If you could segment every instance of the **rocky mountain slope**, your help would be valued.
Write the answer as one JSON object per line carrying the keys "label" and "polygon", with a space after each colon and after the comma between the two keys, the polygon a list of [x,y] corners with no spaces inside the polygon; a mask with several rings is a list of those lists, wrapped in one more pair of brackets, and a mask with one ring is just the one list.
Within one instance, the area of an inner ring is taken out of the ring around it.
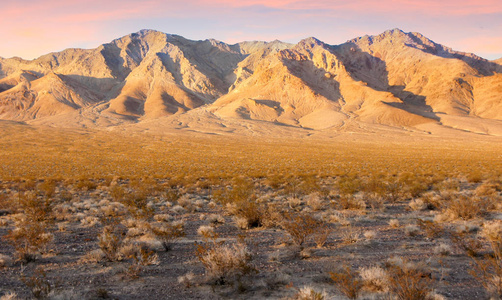
{"label": "rocky mountain slope", "polygon": [[169,119],[165,124],[174,124],[193,119],[199,122],[219,120],[255,120],[291,126],[318,129],[334,128],[340,130],[354,123],[375,124],[426,129],[432,124],[491,134],[502,133],[502,66],[499,61],[489,61],[468,53],[458,52],[430,40],[418,33],[407,33],[395,28],[376,36],[360,37],[335,46],[326,44],[314,38],[307,38],[295,45],[279,42],[246,42],[230,45],[215,40],[193,41],[178,36],[145,29],[90,50],[72,49],[46,55],[31,61],[18,58],[0,59],[0,119],[51,124],[57,126],[103,126]]}

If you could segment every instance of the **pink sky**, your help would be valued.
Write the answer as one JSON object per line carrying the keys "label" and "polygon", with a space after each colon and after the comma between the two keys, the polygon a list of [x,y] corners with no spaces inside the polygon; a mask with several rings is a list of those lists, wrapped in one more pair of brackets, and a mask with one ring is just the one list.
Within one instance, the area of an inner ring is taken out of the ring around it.
{"label": "pink sky", "polygon": [[191,39],[215,38],[230,43],[246,40],[281,40],[295,43],[305,37],[314,36],[329,44],[339,44],[363,34],[378,34],[388,29],[399,28],[405,31],[417,31],[437,42],[461,51],[472,52],[489,59],[502,58],[502,0],[461,1],[447,0],[398,1],[394,0],[371,1],[367,0],[319,0],[315,1],[297,0],[191,0],[177,1],[147,0],[143,1],[133,0],[2,0],[0,4],[2,15],[0,19],[0,57],[20,56],[28,60],[50,52],[59,51],[69,47],[92,48],[127,34],[147,28],[184,36]]}

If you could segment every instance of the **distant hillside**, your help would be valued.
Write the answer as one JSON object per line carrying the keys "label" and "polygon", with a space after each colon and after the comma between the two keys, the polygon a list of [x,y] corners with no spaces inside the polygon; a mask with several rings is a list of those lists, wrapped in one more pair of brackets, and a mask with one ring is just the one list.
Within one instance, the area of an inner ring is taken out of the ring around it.
{"label": "distant hillside", "polygon": [[334,47],[314,38],[307,38],[294,45],[281,42],[246,42],[230,45],[214,40],[192,41],[179,36],[148,30],[131,34],[94,49],[68,49],[61,52],[48,54],[31,61],[16,58],[0,59],[0,119],[50,124],[56,126],[108,126],[168,117],[175,122],[181,115],[203,106],[205,113],[194,114],[224,120],[255,120],[311,129],[341,129],[354,122],[402,127],[424,128],[432,124],[491,134],[502,130],[502,60],[489,61],[468,53],[458,52],[432,41],[418,33],[407,33],[395,28],[376,36],[359,37]]}

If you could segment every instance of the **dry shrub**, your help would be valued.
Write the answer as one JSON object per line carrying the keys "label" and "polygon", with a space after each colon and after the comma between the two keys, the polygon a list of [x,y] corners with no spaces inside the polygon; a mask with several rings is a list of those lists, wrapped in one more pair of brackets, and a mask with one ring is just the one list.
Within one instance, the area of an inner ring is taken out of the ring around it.
{"label": "dry shrub", "polygon": [[317,248],[321,248],[325,245],[332,230],[327,224],[323,224],[317,231],[314,235],[314,241],[316,244]]}
{"label": "dry shrub", "polygon": [[294,215],[292,214],[284,214],[284,220],[281,225],[284,230],[290,235],[294,243],[302,248],[304,244],[310,236],[314,235],[323,225],[323,223],[310,215],[306,213],[299,213]]}
{"label": "dry shrub", "polygon": [[461,251],[465,252],[468,256],[472,257],[476,257],[480,255],[480,252],[483,246],[480,240],[475,237],[471,236],[468,232],[450,232],[452,243]]}
{"label": "dry shrub", "polygon": [[0,254],[0,268],[7,267],[11,266],[13,262],[11,258],[10,257],[6,255]]}
{"label": "dry shrub", "polygon": [[341,239],[342,239],[344,244],[350,244],[358,242],[360,238],[360,231],[355,228],[351,226],[348,226],[346,229],[341,232]]}
{"label": "dry shrub", "polygon": [[363,281],[359,276],[356,271],[354,271],[350,266],[346,265],[336,272],[329,272],[330,276],[338,290],[350,299],[357,299],[360,293],[363,286]]}
{"label": "dry shrub", "polygon": [[77,181],[75,185],[74,185],[76,189],[80,190],[85,191],[95,190],[97,187],[97,182],[96,184],[93,180],[86,178],[82,178]]}
{"label": "dry shrub", "polygon": [[493,208],[493,203],[485,199],[474,196],[457,193],[452,195],[450,200],[445,202],[443,206],[443,214],[447,216],[451,220],[458,220],[456,219],[468,220],[476,218],[481,216],[489,210]]}
{"label": "dry shrub", "polygon": [[27,262],[35,260],[41,252],[45,250],[48,245],[53,239],[53,235],[48,232],[49,224],[53,221],[52,212],[52,203],[47,199],[39,199],[35,193],[28,192],[19,195],[19,204],[20,208],[24,213],[23,217],[16,224],[17,227],[9,232],[5,239],[11,242],[16,250],[16,255],[19,260]]}
{"label": "dry shrub", "polygon": [[388,290],[389,282],[388,274],[386,270],[380,267],[374,266],[375,267],[359,268],[359,274],[363,281],[364,288],[369,291],[376,292],[383,292]]}
{"label": "dry shrub", "polygon": [[191,272],[190,272],[186,274],[178,277],[178,283],[182,285],[186,288],[188,288],[192,286],[194,282],[195,276],[195,274]]}
{"label": "dry shrub", "polygon": [[412,224],[405,226],[404,231],[405,229],[405,234],[409,236],[417,236],[421,232],[419,227],[415,225],[410,225]]}
{"label": "dry shrub", "polygon": [[425,233],[425,235],[429,238],[436,238],[441,237],[444,232],[444,227],[439,224],[435,222],[427,220],[417,219],[417,224]]}
{"label": "dry shrub", "polygon": [[47,198],[43,199],[39,198],[36,193],[32,192],[27,192],[25,193],[19,193],[18,195],[19,199],[18,203],[19,207],[25,215],[27,222],[40,222],[44,223],[53,221],[53,213],[52,215],[53,202]]}
{"label": "dry shrub", "polygon": [[252,256],[245,245],[241,244],[226,245],[222,243],[218,243],[213,240],[213,241],[204,245],[198,245],[196,252],[198,258],[205,268],[207,278],[211,283],[219,285],[239,283],[244,275],[245,276],[257,272],[256,268],[251,264]]}
{"label": "dry shrub", "polygon": [[172,247],[173,242],[185,236],[184,226],[183,222],[172,222],[170,223],[164,223],[156,226],[152,226],[150,230],[161,243],[165,251],[169,251]]}
{"label": "dry shrub", "polygon": [[246,178],[242,177],[236,177],[233,181],[231,189],[227,187],[222,190],[217,190],[213,192],[213,198],[218,202],[223,205],[230,203],[248,201],[246,200],[251,199],[254,194],[254,185],[252,181]]}
{"label": "dry shrub", "polygon": [[481,197],[485,196],[490,197],[496,197],[500,188],[500,186],[499,185],[489,181],[483,183],[476,188],[474,192],[476,196]]}
{"label": "dry shrub", "polygon": [[0,300],[17,300],[22,298],[19,298],[17,294],[14,292],[7,292],[7,293],[0,297]]}
{"label": "dry shrub", "polygon": [[384,197],[379,194],[375,193],[366,193],[364,196],[364,203],[368,206],[374,211],[382,211],[384,208],[385,201]]}
{"label": "dry shrub", "polygon": [[206,225],[202,225],[198,228],[197,233],[197,234],[208,240],[217,237],[217,235],[214,231],[214,227],[212,226]]}
{"label": "dry shrub", "polygon": [[125,198],[126,193],[125,189],[121,186],[117,184],[110,186],[109,191],[110,195],[115,202],[122,202]]}
{"label": "dry shrub", "polygon": [[394,295],[396,299],[403,300],[417,300],[430,299],[430,295],[433,290],[433,280],[430,273],[412,263],[405,260],[396,260],[398,264],[389,264],[387,269],[388,279],[388,288],[390,293]]}
{"label": "dry shrub", "polygon": [[338,190],[341,195],[352,195],[362,190],[363,190],[363,184],[362,180],[354,175],[345,175],[347,176],[343,176],[339,177],[336,183],[336,186]]}
{"label": "dry shrub", "polygon": [[411,197],[417,197],[421,194],[429,189],[429,182],[426,181],[425,178],[421,178],[419,175],[409,172],[400,174],[398,180],[402,187],[402,193],[410,196]]}
{"label": "dry shrub", "polygon": [[293,297],[288,299],[295,300],[322,300],[329,299],[329,298],[328,294],[324,291],[316,291],[313,287],[309,286],[305,286],[298,290],[298,291]]}
{"label": "dry shrub", "polygon": [[365,231],[363,234],[364,237],[368,240],[372,240],[376,238],[377,236],[377,232],[373,230],[368,230],[370,231]]}
{"label": "dry shrub", "polygon": [[144,245],[140,245],[137,249],[131,256],[133,260],[134,264],[141,265],[141,266],[158,265],[160,262],[158,255],[153,251],[149,249]]}
{"label": "dry shrub", "polygon": [[228,205],[227,206],[229,213],[233,215],[238,218],[245,219],[247,222],[247,227],[250,228],[262,226],[263,224],[264,217],[266,213],[266,208],[264,204],[259,204],[253,199],[248,199],[246,200],[240,200]]}
{"label": "dry shrub", "polygon": [[47,275],[44,269],[38,266],[35,270],[32,276],[28,277],[22,276],[21,280],[30,290],[32,294],[35,299],[48,299],[49,295],[54,288],[53,284],[48,280]]}
{"label": "dry shrub", "polygon": [[427,207],[426,203],[420,198],[415,198],[410,201],[408,205],[412,210],[417,211],[425,210]]}
{"label": "dry shrub", "polygon": [[16,250],[16,255],[19,261],[28,262],[36,260],[40,253],[44,251],[49,243],[53,240],[53,235],[47,232],[43,223],[26,223],[11,231],[6,237],[13,245]]}
{"label": "dry shrub", "polygon": [[52,198],[55,193],[56,189],[56,182],[53,180],[45,180],[37,185],[37,189],[42,192],[47,198]]}
{"label": "dry shrub", "polygon": [[128,209],[131,215],[136,218],[146,220],[152,218],[154,214],[154,209],[148,204],[148,200],[147,195],[144,191],[138,190],[133,192],[126,195],[122,202]]}
{"label": "dry shrub", "polygon": [[485,255],[480,259],[473,257],[473,268],[469,273],[482,284],[486,291],[492,299],[502,299],[502,221],[498,220],[484,224],[482,234],[490,243],[492,253]]}
{"label": "dry shrub", "polygon": [[444,256],[448,256],[451,252],[452,251],[451,247],[447,244],[442,243],[438,245],[434,248],[434,253],[438,255]]}
{"label": "dry shrub", "polygon": [[460,183],[459,179],[455,178],[449,178],[435,184],[434,187],[436,190],[443,191],[449,190],[452,191],[458,191],[460,188]]}
{"label": "dry shrub", "polygon": [[109,225],[104,227],[102,233],[98,237],[98,244],[100,248],[104,254],[106,259],[109,261],[117,261],[121,259],[121,256],[119,255],[119,251],[122,246],[125,234],[119,230],[120,229],[116,226]]}
{"label": "dry shrub", "polygon": [[312,193],[307,196],[307,204],[313,211],[321,210],[323,206],[323,200],[321,197],[319,193]]}
{"label": "dry shrub", "polygon": [[213,225],[224,224],[225,222],[225,220],[221,215],[217,214],[211,214],[206,218],[209,223]]}
{"label": "dry shrub", "polygon": [[289,176],[286,180],[284,188],[284,194],[289,196],[293,198],[300,198],[305,195],[320,191],[321,187],[319,186],[318,179],[313,175],[292,175],[294,176]]}
{"label": "dry shrub", "polygon": [[393,228],[398,228],[400,225],[400,223],[398,219],[393,219],[389,220],[389,226]]}
{"label": "dry shrub", "polygon": [[340,209],[351,210],[365,210],[367,205],[366,204],[363,200],[352,195],[343,195],[339,197],[335,203],[336,208]]}

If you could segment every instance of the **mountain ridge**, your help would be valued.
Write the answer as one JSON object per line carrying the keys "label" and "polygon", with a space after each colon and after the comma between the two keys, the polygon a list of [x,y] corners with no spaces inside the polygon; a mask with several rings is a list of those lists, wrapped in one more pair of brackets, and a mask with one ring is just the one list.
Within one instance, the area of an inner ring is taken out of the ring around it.
{"label": "mountain ridge", "polygon": [[[418,128],[429,123],[443,125],[444,119],[457,120],[448,116],[465,117],[488,125],[486,132],[498,132],[498,125],[502,120],[502,60],[489,61],[473,54],[460,52],[434,42],[419,33],[406,33],[399,29],[393,29],[374,36],[362,36],[338,45],[330,45],[312,37],[306,38],[295,44],[256,41],[229,44],[213,39],[194,41],[183,37],[154,30],[144,30],[121,37],[93,49],[69,49],[44,55],[31,61],[18,58],[0,59],[0,119],[42,124],[46,121],[55,126],[74,126],[99,127],[141,122],[163,118],[176,119],[190,111],[205,107],[207,112],[220,119],[253,120],[317,130],[341,130],[351,121],[392,126]],[[464,128],[463,124],[454,124],[448,127]]]}

